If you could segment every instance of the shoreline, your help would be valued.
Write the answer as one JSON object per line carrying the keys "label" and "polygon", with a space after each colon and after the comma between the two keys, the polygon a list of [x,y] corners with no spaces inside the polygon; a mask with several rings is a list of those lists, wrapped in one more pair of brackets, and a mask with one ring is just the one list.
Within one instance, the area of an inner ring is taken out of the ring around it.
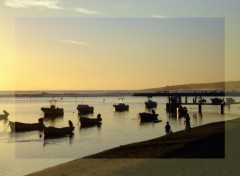
{"label": "shoreline", "polygon": [[[225,122],[219,122],[211,123],[200,126],[195,127],[190,130],[190,133],[186,133],[184,130],[176,132],[169,136],[163,136],[145,141],[128,144],[117,147],[110,149],[94,154],[82,158],[106,158],[110,159],[121,158],[225,158],[224,148],[225,136],[224,134],[225,130]],[[218,144],[218,147],[212,147],[216,144]],[[199,149],[194,148],[196,145]],[[204,145],[200,146],[202,142]],[[210,148],[207,151],[206,148]]]}
{"label": "shoreline", "polygon": [[[201,162],[202,159],[208,159],[205,161],[211,161],[211,159],[215,159],[217,161],[227,161],[226,152],[229,154],[226,150],[225,143],[226,132],[229,133],[234,130],[239,130],[240,122],[240,118],[232,120],[212,123],[192,128],[190,134],[187,134],[183,131],[176,132],[166,140],[165,136],[160,137],[146,141],[129,144],[110,149],[96,154],[94,154],[65,163],[39,171],[29,174],[29,176],[53,175],[78,175],[81,173],[85,173],[82,175],[110,175],[114,174],[119,175],[124,175],[129,172],[132,172],[135,167],[139,169],[134,171],[138,175],[142,175],[146,169],[151,169],[156,173],[161,172],[153,166],[148,163],[154,161],[155,165],[161,164],[161,167],[169,162],[178,162],[178,165],[173,168],[178,167],[182,164],[181,159],[188,159],[187,161]],[[170,167],[167,164],[166,167]],[[219,165],[215,166],[219,168]],[[195,160],[188,160],[193,159]]]}

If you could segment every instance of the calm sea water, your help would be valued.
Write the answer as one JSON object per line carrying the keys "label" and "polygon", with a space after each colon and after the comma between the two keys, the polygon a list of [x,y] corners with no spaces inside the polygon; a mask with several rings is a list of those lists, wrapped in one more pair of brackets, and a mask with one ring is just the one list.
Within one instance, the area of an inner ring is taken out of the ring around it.
{"label": "calm sea water", "polygon": [[[80,97],[76,98],[72,97],[54,98],[58,100],[57,106],[64,108],[64,116],[56,119],[44,119],[45,126],[50,126],[61,127],[68,126],[68,120],[72,121],[75,127],[73,138],[65,137],[54,139],[44,139],[41,132],[36,131],[30,132],[11,133],[8,125],[8,121],[0,120],[0,171],[1,175],[23,175],[29,173],[58,164],[74,159],[82,157],[108,149],[122,145],[154,138],[164,135],[164,128],[166,121],[170,122],[173,131],[184,130],[184,119],[169,116],[166,112],[166,105],[167,99],[164,97],[154,97],[153,100],[157,102],[158,106],[155,110],[162,122],[158,123],[139,124],[137,116],[139,112],[147,111],[144,106],[144,101],[146,101],[146,97],[138,97],[126,96],[125,103],[129,104],[130,108],[129,112],[114,112],[113,103],[117,103],[117,97]],[[48,102],[49,98],[12,98],[0,97],[0,112],[5,109],[10,113],[9,120],[30,123],[36,123],[43,115],[40,108],[44,106],[48,106]],[[231,119],[238,118],[240,113],[240,105],[232,105],[231,108],[225,107],[225,115],[220,115],[220,106],[203,106],[202,111],[202,115],[198,114],[197,106],[187,106],[191,117],[191,125],[192,127],[213,122]],[[102,114],[103,121],[101,127],[96,126],[87,128],[82,128],[78,118],[78,114],[76,109],[77,105],[82,103],[92,105],[95,109],[94,113],[88,117],[96,117],[98,113]],[[240,98],[235,98],[236,101],[240,101]],[[211,98],[206,98],[209,102]]]}

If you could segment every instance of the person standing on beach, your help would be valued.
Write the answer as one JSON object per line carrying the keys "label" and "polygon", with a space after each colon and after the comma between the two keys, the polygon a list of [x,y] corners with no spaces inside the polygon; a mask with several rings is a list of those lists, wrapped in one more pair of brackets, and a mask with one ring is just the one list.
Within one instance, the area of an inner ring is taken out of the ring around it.
{"label": "person standing on beach", "polygon": [[185,131],[186,133],[190,133],[190,127],[191,129],[190,124],[190,117],[188,113],[187,113],[185,117]]}
{"label": "person standing on beach", "polygon": [[166,121],[165,130],[167,136],[171,134],[172,134],[171,127],[168,121],[167,123]]}

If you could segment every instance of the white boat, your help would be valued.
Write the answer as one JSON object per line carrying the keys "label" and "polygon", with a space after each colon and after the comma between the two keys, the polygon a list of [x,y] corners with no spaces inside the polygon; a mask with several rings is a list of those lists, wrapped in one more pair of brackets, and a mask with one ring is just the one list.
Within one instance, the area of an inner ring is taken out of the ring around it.
{"label": "white boat", "polygon": [[113,106],[115,109],[115,111],[121,111],[119,112],[124,111],[128,111],[129,109],[129,105],[125,104],[123,101],[124,98],[118,98],[118,100],[119,100],[117,104],[113,104]]}

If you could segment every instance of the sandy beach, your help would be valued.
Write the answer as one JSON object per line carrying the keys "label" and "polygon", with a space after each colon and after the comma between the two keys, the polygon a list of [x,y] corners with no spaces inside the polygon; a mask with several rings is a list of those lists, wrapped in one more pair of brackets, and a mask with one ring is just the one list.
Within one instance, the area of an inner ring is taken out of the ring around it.
{"label": "sandy beach", "polygon": [[181,175],[201,175],[205,172],[205,175],[225,175],[228,173],[232,173],[229,175],[238,175],[238,165],[236,161],[239,161],[239,136],[235,136],[240,132],[240,119],[237,119],[229,121],[212,123],[198,127],[192,128],[190,134],[187,134],[183,131],[177,132],[167,138],[164,136],[154,139],[142,142],[121,146],[82,158],[78,159],[30,174],[30,176],[53,175],[69,175],[73,176],[82,175],[146,175],[170,175],[174,174]]}

